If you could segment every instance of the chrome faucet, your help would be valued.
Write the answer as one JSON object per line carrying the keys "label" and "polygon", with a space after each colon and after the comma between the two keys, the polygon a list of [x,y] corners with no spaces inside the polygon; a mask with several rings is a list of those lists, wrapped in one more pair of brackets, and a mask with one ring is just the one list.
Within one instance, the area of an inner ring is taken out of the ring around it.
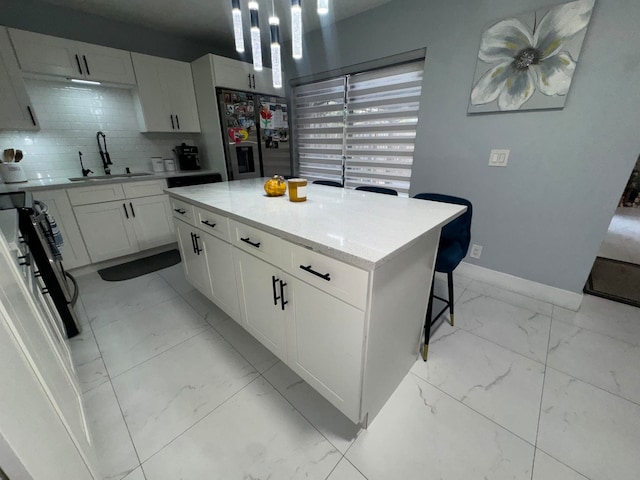
{"label": "chrome faucet", "polygon": [[[111,175],[111,170],[109,166],[113,164],[110,159],[109,154],[107,150],[106,139],[106,135],[102,132],[98,130],[96,137],[99,149],[100,156],[102,161],[104,170],[106,175]],[[104,151],[100,141],[100,137],[102,137],[104,146]]]}

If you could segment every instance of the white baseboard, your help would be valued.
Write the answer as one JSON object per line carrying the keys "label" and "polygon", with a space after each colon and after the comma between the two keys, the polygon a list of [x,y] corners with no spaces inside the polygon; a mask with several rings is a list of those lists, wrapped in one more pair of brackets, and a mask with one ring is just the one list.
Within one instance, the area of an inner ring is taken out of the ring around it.
{"label": "white baseboard", "polygon": [[468,263],[462,261],[456,269],[456,272],[466,277],[500,288],[565,308],[575,311],[579,309],[581,303],[583,298],[583,294],[560,289],[507,274]]}

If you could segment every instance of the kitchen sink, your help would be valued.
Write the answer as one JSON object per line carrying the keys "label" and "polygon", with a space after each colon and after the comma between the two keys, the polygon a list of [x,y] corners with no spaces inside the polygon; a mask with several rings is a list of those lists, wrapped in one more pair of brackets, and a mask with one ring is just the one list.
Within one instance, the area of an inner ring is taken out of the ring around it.
{"label": "kitchen sink", "polygon": [[74,182],[94,181],[114,179],[121,178],[127,178],[153,175],[148,172],[140,172],[138,173],[112,174],[108,175],[91,176],[83,177],[71,177],[67,179]]}

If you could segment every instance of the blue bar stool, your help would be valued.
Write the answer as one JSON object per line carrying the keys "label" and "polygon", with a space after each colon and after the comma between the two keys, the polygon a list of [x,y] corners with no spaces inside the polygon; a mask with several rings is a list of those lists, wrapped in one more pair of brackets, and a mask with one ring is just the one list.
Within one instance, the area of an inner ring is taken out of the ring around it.
{"label": "blue bar stool", "polygon": [[361,191],[365,191],[389,195],[398,196],[398,192],[392,189],[384,187],[374,186],[360,186],[355,188],[355,190]]}

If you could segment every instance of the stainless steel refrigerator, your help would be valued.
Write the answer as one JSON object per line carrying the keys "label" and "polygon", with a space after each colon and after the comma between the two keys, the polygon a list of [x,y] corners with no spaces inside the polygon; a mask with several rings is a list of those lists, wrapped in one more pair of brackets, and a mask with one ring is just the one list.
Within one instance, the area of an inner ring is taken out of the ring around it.
{"label": "stainless steel refrigerator", "polygon": [[222,89],[218,89],[218,98],[225,149],[227,172],[229,180],[233,180],[278,175],[291,175],[292,169],[289,144],[288,110],[286,98]]}

